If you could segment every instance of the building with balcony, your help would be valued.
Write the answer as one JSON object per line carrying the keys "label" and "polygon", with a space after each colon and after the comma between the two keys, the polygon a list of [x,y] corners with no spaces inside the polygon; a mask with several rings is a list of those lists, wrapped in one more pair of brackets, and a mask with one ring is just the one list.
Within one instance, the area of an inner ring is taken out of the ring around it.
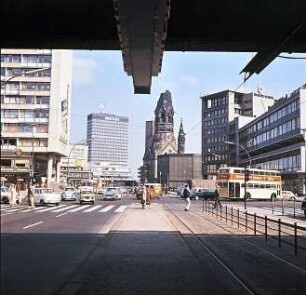
{"label": "building with balcony", "polygon": [[58,165],[61,156],[67,155],[70,124],[70,118],[72,67],[72,51],[66,50],[7,49],[1,49],[1,177],[2,181],[26,183],[30,176],[34,176],[34,181],[51,183],[58,181],[57,176]]}
{"label": "building with balcony", "polygon": [[[257,117],[268,110],[268,107],[272,106],[275,101],[273,97],[257,93],[244,93],[230,90],[226,90],[217,93],[207,94],[201,97],[202,101],[202,171],[204,179],[211,178],[216,174],[219,167],[226,164],[228,161],[228,145],[224,143],[228,138],[230,132],[228,123],[238,117],[247,117],[253,119]],[[246,123],[247,119],[240,121],[240,124]]]}
{"label": "building with balcony", "polygon": [[[306,193],[306,96],[306,84],[289,94],[280,99],[264,113],[239,129],[238,135],[232,133],[228,140],[238,143],[248,150],[252,163],[252,167],[267,169],[273,169],[281,171],[283,184],[283,189],[291,190],[296,193]],[[249,160],[245,152],[236,145],[229,145],[228,164],[245,166]]]}

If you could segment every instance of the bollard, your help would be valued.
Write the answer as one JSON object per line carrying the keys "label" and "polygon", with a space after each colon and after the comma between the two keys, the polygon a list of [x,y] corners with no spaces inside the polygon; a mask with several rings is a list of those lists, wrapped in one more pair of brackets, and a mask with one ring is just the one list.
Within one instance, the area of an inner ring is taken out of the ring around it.
{"label": "bollard", "polygon": [[237,212],[237,217],[238,229],[240,226],[240,211],[238,207]]}
{"label": "bollard", "polygon": [[295,198],[294,200],[294,219],[296,216],[296,211],[295,202]]}
{"label": "bollard", "polygon": [[281,219],[278,219],[278,244],[280,248],[281,246]]}
{"label": "bollard", "polygon": [[295,242],[294,241],[295,251],[295,255],[297,255],[297,224],[295,221],[294,226],[294,240]]}
{"label": "bollard", "polygon": [[245,211],[245,229],[247,233],[248,222],[248,218],[247,211]]}
{"label": "bollard", "polygon": [[268,237],[267,232],[267,216],[265,216],[265,240],[267,243],[267,235]]}
{"label": "bollard", "polygon": [[254,236],[256,236],[256,226],[257,222],[256,218],[256,216],[257,218],[256,213],[254,213]]}
{"label": "bollard", "polygon": [[284,199],[282,197],[282,216],[284,216]]}
{"label": "bollard", "polygon": [[233,207],[231,207],[231,225],[233,225]]}
{"label": "bollard", "polygon": [[272,214],[274,214],[274,198],[272,198]]}
{"label": "bollard", "polygon": [[226,224],[227,223],[227,219],[228,215],[227,217],[228,211],[227,210],[227,206],[226,204],[225,210],[226,218],[225,216],[226,220]]}

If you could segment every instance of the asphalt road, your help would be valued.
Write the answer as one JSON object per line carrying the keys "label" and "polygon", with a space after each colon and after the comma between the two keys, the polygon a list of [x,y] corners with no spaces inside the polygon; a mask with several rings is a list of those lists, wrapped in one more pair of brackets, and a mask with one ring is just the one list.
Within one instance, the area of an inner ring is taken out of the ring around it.
{"label": "asphalt road", "polygon": [[138,201],[132,195],[119,201],[96,201],[95,205],[80,205],[75,202],[61,202],[59,207],[40,207],[20,210],[10,209],[6,206],[1,206],[1,294],[166,294],[306,294],[306,253],[301,253],[296,257],[284,248],[280,250],[272,245],[268,248],[263,248],[260,238],[255,243],[240,233],[203,216],[201,201],[192,201],[191,212],[183,212],[184,201],[177,197],[166,197],[160,200],[155,200],[151,207],[142,210]]}

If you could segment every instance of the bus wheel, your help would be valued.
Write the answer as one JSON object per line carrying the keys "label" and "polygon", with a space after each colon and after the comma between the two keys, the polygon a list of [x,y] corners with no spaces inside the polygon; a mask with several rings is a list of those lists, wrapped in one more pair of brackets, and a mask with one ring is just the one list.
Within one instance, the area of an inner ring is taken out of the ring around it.
{"label": "bus wheel", "polygon": [[251,198],[251,197],[250,193],[246,193],[246,200],[250,200]]}
{"label": "bus wheel", "polygon": [[271,201],[275,201],[276,198],[276,194],[273,193],[271,196]]}

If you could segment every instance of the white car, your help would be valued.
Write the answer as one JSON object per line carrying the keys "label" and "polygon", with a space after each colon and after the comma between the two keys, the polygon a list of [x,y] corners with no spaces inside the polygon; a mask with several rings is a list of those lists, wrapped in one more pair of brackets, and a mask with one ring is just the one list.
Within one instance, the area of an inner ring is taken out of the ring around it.
{"label": "white car", "polygon": [[9,203],[9,191],[7,187],[3,186],[2,188],[1,186],[1,202],[5,203]]}
{"label": "white car", "polygon": [[39,204],[42,206],[46,204],[54,204],[58,206],[61,200],[61,195],[57,193],[53,193],[55,192],[51,189],[49,188],[34,188],[34,202],[35,204]]}
{"label": "white car", "polygon": [[122,198],[122,193],[120,187],[108,187],[105,192],[104,197],[103,195],[103,200],[121,200]]}
{"label": "white car", "polygon": [[66,187],[61,195],[61,200],[76,200],[77,198],[77,193],[74,187]]}
{"label": "white car", "polygon": [[282,192],[282,198],[285,200],[293,200],[295,197],[294,193],[292,191],[288,191],[284,190]]}
{"label": "white car", "polygon": [[92,187],[80,187],[80,193],[78,195],[79,201],[81,206],[83,202],[84,203],[91,203],[93,205],[95,201],[95,196],[96,196],[95,192],[94,192]]}

